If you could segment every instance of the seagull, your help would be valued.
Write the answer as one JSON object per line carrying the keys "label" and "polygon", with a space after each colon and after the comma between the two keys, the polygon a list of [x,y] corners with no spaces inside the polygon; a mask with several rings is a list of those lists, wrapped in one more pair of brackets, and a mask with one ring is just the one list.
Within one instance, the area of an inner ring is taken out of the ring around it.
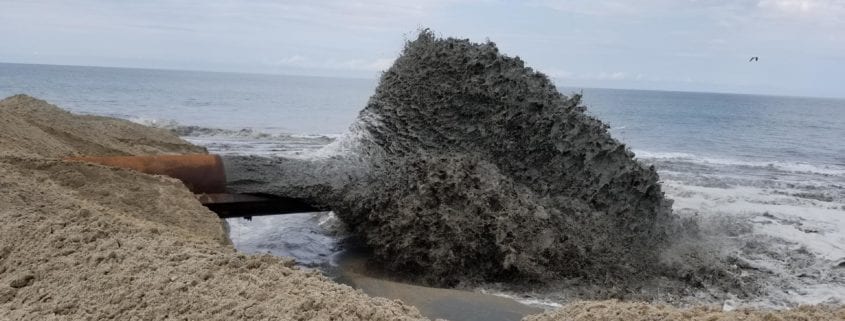
{"label": "seagull", "polygon": [[758,61],[759,59],[759,57],[755,56],[753,58],[752,56],[749,60],[749,62],[754,61]]}

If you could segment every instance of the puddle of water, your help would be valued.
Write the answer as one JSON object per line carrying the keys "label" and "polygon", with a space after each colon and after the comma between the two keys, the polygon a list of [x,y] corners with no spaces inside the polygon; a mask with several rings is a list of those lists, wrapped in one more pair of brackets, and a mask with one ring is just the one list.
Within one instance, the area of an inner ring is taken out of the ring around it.
{"label": "puddle of water", "polygon": [[342,254],[338,260],[340,276],[335,280],[361,290],[369,295],[401,300],[403,302],[417,307],[424,316],[434,319],[439,318],[455,321],[517,321],[530,314],[543,313],[543,309],[529,306],[508,298],[488,294],[459,290],[427,287],[394,281],[378,272],[367,267],[367,259],[366,254],[351,251]]}
{"label": "puddle of water", "polygon": [[363,251],[343,249],[351,247],[348,236],[339,221],[329,212],[321,213],[305,213],[255,217],[251,220],[236,218],[227,219],[230,238],[235,246],[240,251],[253,254],[264,253],[295,258],[299,265],[320,269],[327,277],[361,290],[371,296],[398,299],[407,304],[417,307],[424,316],[434,319],[439,318],[455,321],[516,321],[529,314],[542,313],[543,309],[529,306],[508,298],[494,295],[460,290],[427,287],[394,281],[387,275],[369,268],[367,264],[367,254]]}

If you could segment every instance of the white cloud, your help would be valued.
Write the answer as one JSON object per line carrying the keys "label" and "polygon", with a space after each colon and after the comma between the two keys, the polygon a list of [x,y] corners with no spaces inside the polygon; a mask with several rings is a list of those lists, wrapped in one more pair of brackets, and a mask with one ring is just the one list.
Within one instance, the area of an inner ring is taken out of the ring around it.
{"label": "white cloud", "polygon": [[763,0],[758,3],[758,7],[765,8],[770,8],[778,10],[789,13],[805,13],[816,10],[820,7],[822,1],[808,0]]}
{"label": "white cloud", "polygon": [[[510,55],[518,54],[540,71],[572,83],[627,85],[635,83],[675,84],[692,81],[696,84],[719,84],[719,88],[756,83],[800,88],[820,92],[806,84],[841,94],[845,44],[845,0],[533,0],[517,1],[495,0],[425,0],[405,1],[383,0],[159,0],[137,1],[109,0],[0,0],[0,37],[7,46],[0,46],[0,60],[37,63],[100,64],[120,66],[270,72],[367,77],[388,68],[403,46],[403,34],[410,38],[418,27],[430,27],[446,36],[469,37],[477,41],[489,37]],[[760,55],[784,77],[773,77],[774,69],[751,69],[736,73],[734,62],[743,62],[751,55]]]}
{"label": "white cloud", "polygon": [[536,0],[528,2],[530,5],[544,7],[554,10],[564,12],[598,16],[633,15],[641,13],[644,3],[612,0],[579,1],[565,0]]}
{"label": "white cloud", "polygon": [[845,24],[845,0],[761,0],[757,3],[757,7],[770,17],[777,18],[794,18],[824,24]]}
{"label": "white cloud", "polygon": [[345,28],[366,29],[391,29],[399,25],[405,25],[410,22],[421,22],[432,13],[459,2],[466,2],[471,0],[420,0],[412,1],[370,0],[366,1],[354,0],[303,1],[293,0],[261,0],[251,5],[242,7],[260,8],[260,12],[253,12],[249,14],[298,21],[310,24],[315,23]]}
{"label": "white cloud", "polygon": [[685,11],[699,11],[713,16],[716,22],[724,26],[735,26],[734,20],[754,20],[762,18],[804,18],[815,19],[819,22],[828,24],[845,22],[845,0],[689,0],[685,1],[667,0],[644,0],[640,1],[604,0],[587,1],[567,0],[530,0],[531,5],[544,7],[562,12],[573,13],[602,17],[612,16],[637,18],[675,14]]}

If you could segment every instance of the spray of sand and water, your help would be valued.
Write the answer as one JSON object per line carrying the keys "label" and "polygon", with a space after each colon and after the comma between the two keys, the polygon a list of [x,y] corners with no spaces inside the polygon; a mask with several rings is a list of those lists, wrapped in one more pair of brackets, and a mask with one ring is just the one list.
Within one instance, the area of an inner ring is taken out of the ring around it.
{"label": "spray of sand and water", "polygon": [[[416,40],[410,41],[392,67],[384,73],[374,95],[351,128],[350,134],[332,146],[334,152],[310,159],[235,157],[227,159],[231,188],[241,192],[273,194],[304,199],[332,210],[374,251],[374,259],[389,270],[426,284],[449,285],[496,281],[519,283],[577,278],[581,283],[621,289],[587,297],[608,297],[632,294],[655,278],[666,277],[679,280],[678,289],[721,282],[742,292],[749,292],[727,264],[689,247],[677,248],[680,239],[696,236],[695,224],[671,213],[671,201],[664,197],[655,170],[636,161],[625,145],[612,138],[602,122],[586,114],[579,95],[563,96],[546,76],[525,66],[522,60],[502,55],[493,43],[476,44],[467,40],[439,39],[429,32],[422,32]],[[694,257],[702,266],[686,267],[688,260],[666,260],[661,256],[671,249],[679,256]]]}
{"label": "spray of sand and water", "polygon": [[519,58],[502,55],[493,43],[473,43],[467,40],[437,38],[431,32],[422,32],[417,39],[408,42],[402,54],[382,77],[376,91],[353,124],[348,135],[308,158],[228,157],[230,185],[235,191],[297,197],[331,210],[372,250],[371,267],[415,283],[492,291],[549,302],[617,298],[663,302],[677,305],[718,304],[730,309],[739,306],[794,306],[793,290],[842,283],[843,272],[808,251],[792,251],[786,241],[750,233],[751,224],[738,217],[690,213],[674,214],[653,167],[638,162],[624,144],[612,138],[602,122],[586,114],[579,95],[562,96],[546,76],[525,66]]}

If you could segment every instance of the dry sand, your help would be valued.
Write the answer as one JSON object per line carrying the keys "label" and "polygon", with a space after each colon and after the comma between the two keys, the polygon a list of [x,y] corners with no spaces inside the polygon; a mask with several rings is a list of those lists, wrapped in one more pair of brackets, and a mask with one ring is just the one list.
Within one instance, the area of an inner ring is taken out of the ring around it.
{"label": "dry sand", "polygon": [[126,121],[107,117],[74,115],[57,107],[24,95],[16,95],[0,101],[0,155],[17,155],[43,157],[61,157],[81,155],[143,155],[166,154],[205,153],[204,148],[189,144],[163,129],[155,129]]}
{"label": "dry sand", "polygon": [[[0,281],[0,320],[311,320],[423,320],[417,309],[397,301],[369,297],[347,286],[335,283],[316,272],[296,269],[291,259],[238,254],[229,243],[220,220],[196,201],[191,193],[177,180],[95,165],[60,161],[57,157],[82,154],[121,155],[202,152],[201,148],[193,146],[168,133],[113,119],[72,115],[42,101],[25,96],[16,96],[0,101]],[[677,310],[668,307],[638,303],[587,302],[571,304],[558,311],[529,317],[525,320],[845,320],[845,310],[822,307],[806,307],[784,312],[719,312],[711,309]]]}
{"label": "dry sand", "polygon": [[371,298],[349,287],[331,282],[318,273],[293,269],[291,260],[268,256],[248,256],[237,253],[229,243],[222,224],[215,214],[200,205],[181,183],[173,179],[94,165],[64,162],[50,157],[93,153],[97,155],[175,153],[203,151],[169,134],[123,121],[103,118],[74,116],[44,102],[23,96],[16,96],[0,102],[0,118],[3,124],[0,139],[0,256],[0,319],[19,320],[82,320],[86,319],[151,320],[177,319],[202,320],[264,319],[297,320],[410,320],[423,319],[415,308],[387,299]]}

